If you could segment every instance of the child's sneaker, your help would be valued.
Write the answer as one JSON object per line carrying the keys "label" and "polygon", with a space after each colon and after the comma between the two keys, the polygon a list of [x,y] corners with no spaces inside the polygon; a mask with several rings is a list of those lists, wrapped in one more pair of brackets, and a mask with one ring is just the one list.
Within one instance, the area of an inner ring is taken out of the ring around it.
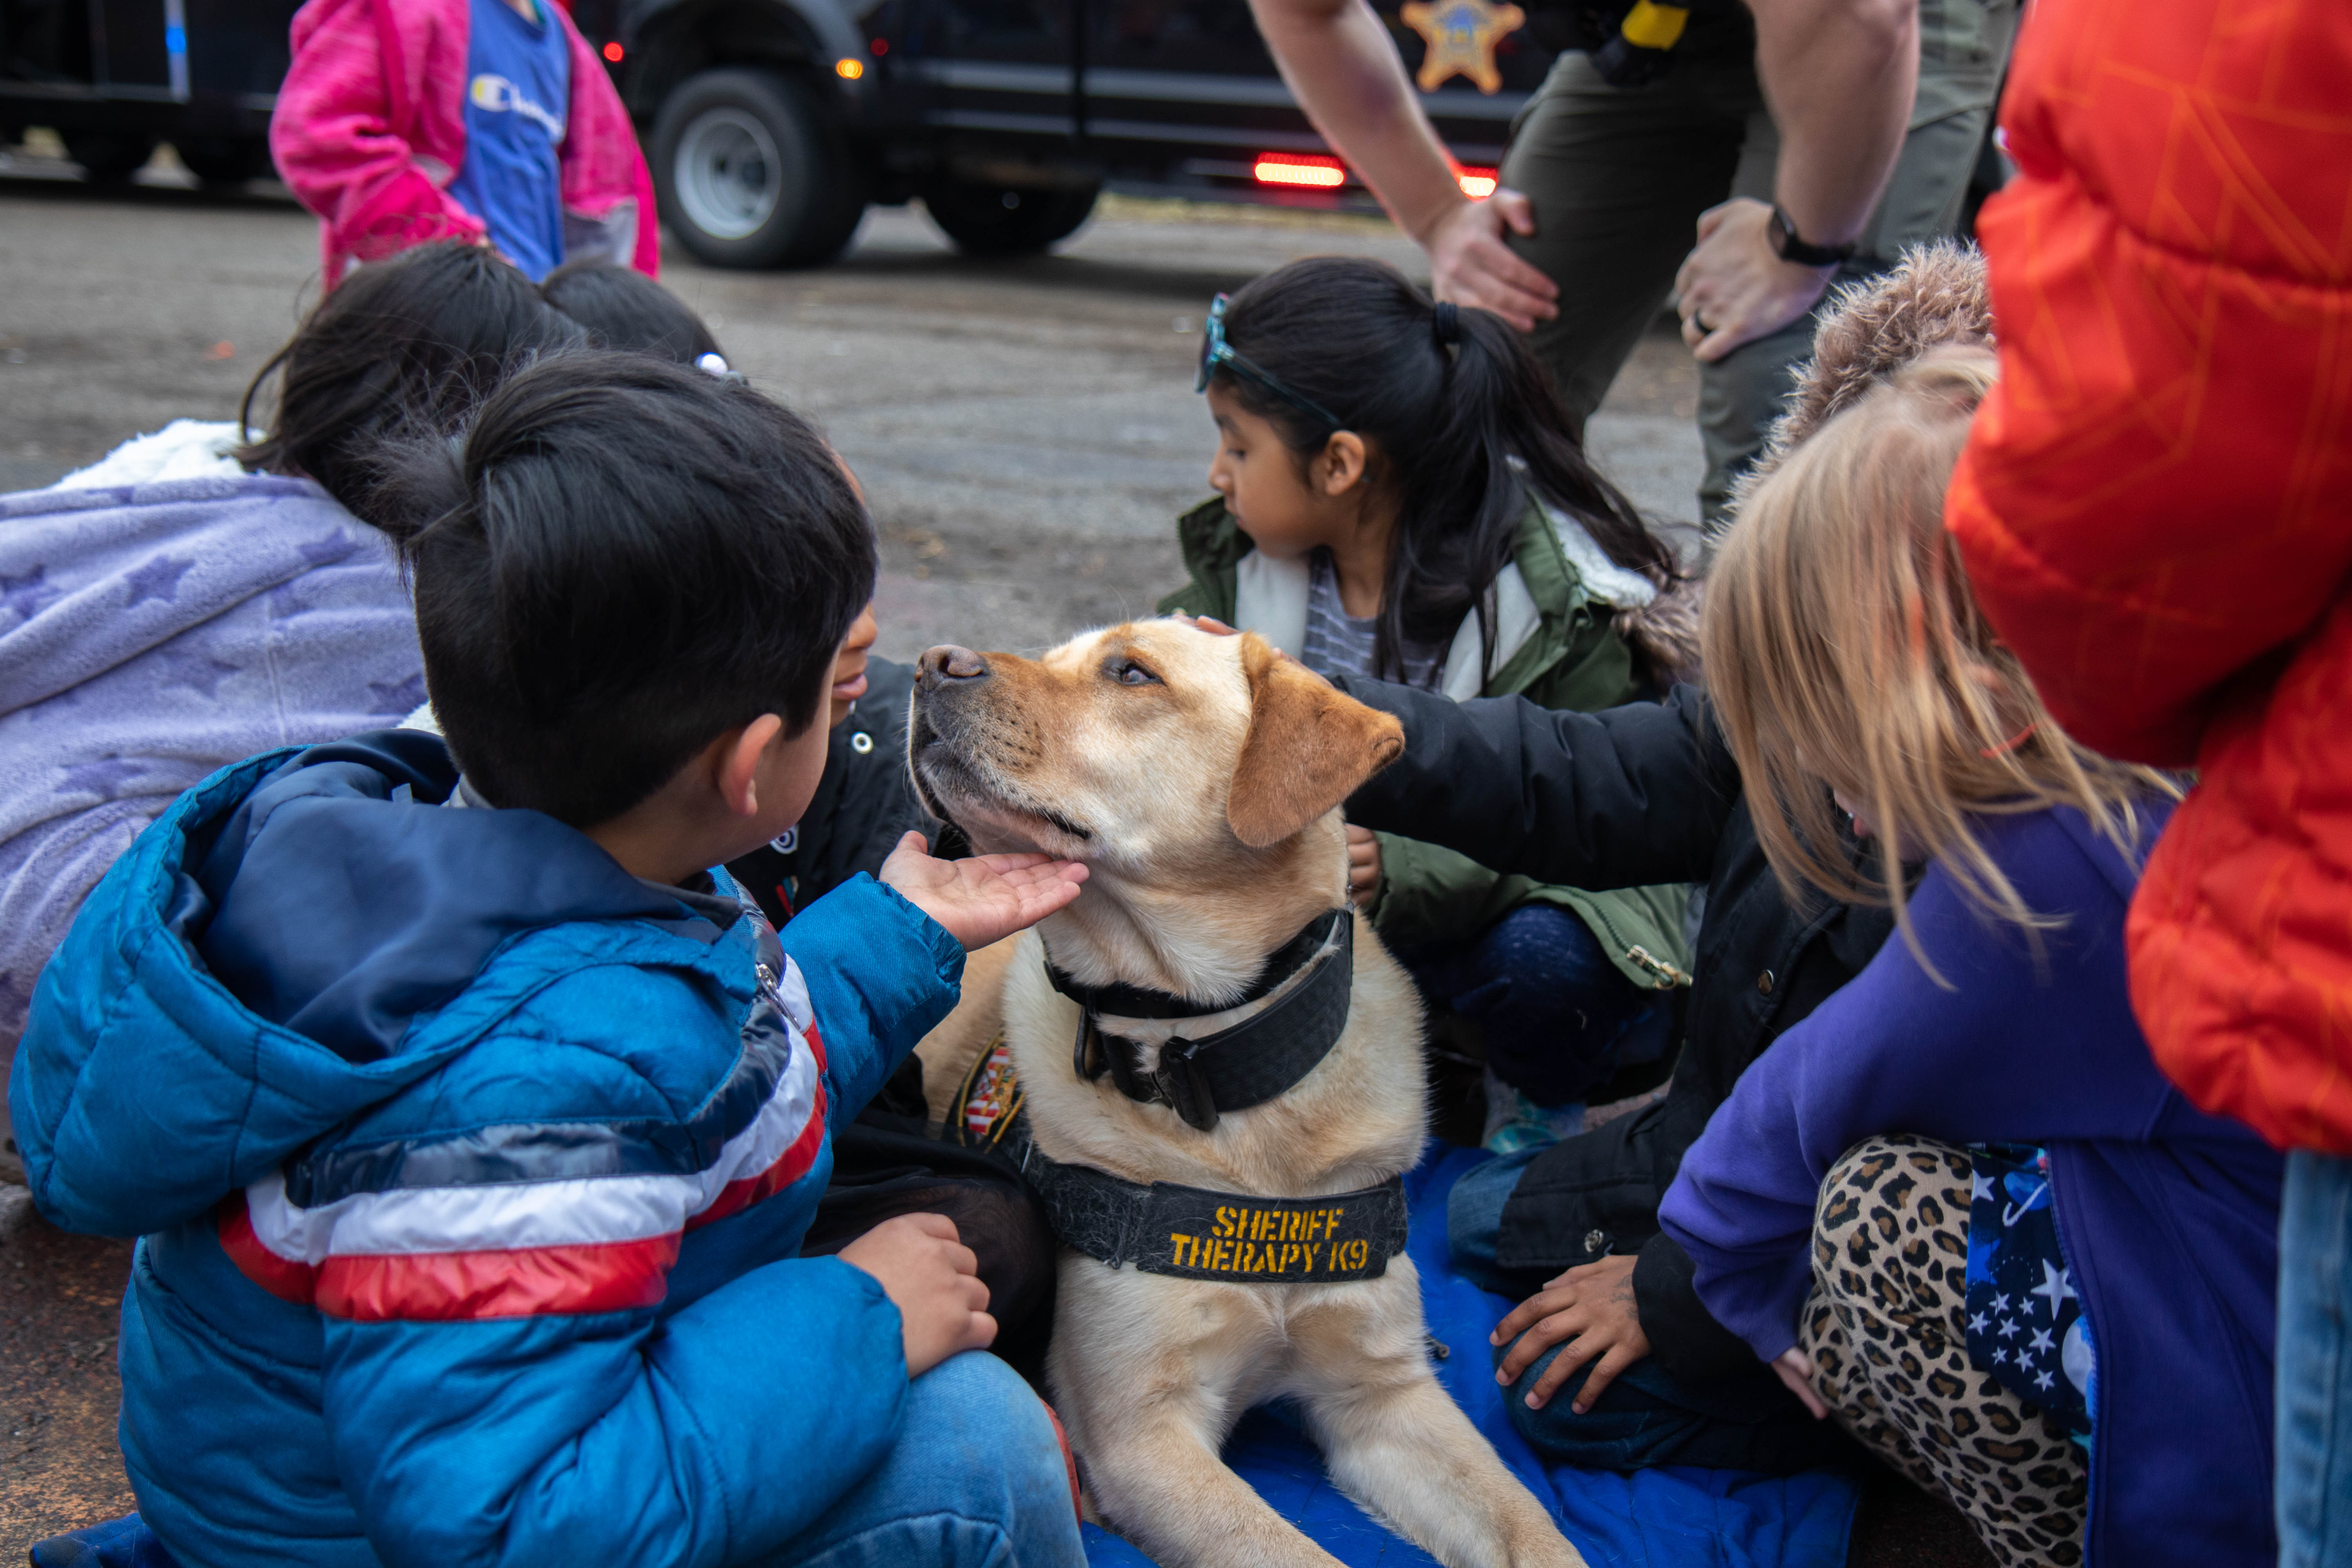
{"label": "child's sneaker", "polygon": [[1556,1107],[1541,1107],[1517,1089],[1502,1081],[1489,1068],[1486,1070],[1486,1112],[1482,1147],[1501,1155],[1557,1142],[1582,1131],[1585,1106],[1580,1100]]}

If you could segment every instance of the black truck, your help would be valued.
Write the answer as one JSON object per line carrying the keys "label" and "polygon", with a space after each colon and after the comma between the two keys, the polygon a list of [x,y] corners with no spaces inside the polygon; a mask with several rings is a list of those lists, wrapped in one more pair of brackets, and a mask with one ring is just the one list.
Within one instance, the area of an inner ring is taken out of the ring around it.
{"label": "black truck", "polygon": [[[1370,210],[1370,197],[1311,128],[1276,70],[1244,0],[572,0],[574,19],[603,57],[640,128],[665,222],[677,240],[708,263],[743,268],[819,265],[842,250],[867,205],[921,200],[941,229],[968,253],[1037,251],[1076,230],[1105,188],[1138,194]],[[235,184],[269,173],[267,123],[285,68],[294,0],[0,0],[0,139],[14,142],[28,126],[53,127],[93,181],[127,179],[164,140],[205,183]],[[1374,0],[1472,192],[1489,189],[1511,120],[1550,65],[1544,16],[1496,0]]]}

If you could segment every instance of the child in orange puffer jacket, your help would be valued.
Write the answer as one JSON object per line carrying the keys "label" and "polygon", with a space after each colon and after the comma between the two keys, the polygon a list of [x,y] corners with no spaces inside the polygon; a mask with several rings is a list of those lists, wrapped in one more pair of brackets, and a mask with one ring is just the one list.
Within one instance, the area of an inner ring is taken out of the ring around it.
{"label": "child in orange puffer jacket", "polygon": [[2201,1108],[2234,1116],[2288,1150],[2278,1329],[2278,1512],[2284,1565],[2352,1564],[2352,730],[2343,722],[2352,652],[2352,12],[2336,0],[2042,0],[2022,34],[2001,119],[2022,177],[1982,214],[2004,369],[1949,489],[1948,516],[1984,607],[2062,723],[2087,744],[2122,757],[2199,770],[2200,780],[2149,859],[2129,924],[2133,1001],[2160,1066]]}

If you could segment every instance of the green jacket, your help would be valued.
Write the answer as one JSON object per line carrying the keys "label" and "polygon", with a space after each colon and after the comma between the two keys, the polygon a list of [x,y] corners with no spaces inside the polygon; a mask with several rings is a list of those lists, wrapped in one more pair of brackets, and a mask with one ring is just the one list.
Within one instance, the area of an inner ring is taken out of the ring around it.
{"label": "green jacket", "polygon": [[[1587,578],[1618,571],[1584,539],[1581,566],[1542,508],[1530,503],[1512,564],[1496,586],[1497,641],[1507,651],[1492,679],[1480,679],[1484,652],[1475,616],[1467,618],[1449,654],[1440,685],[1452,697],[1523,695],[1547,707],[1592,710],[1639,699],[1633,654],[1612,624],[1610,607],[1587,590]],[[1522,903],[1548,903],[1576,911],[1629,981],[1660,990],[1688,980],[1689,959],[1682,932],[1688,889],[1677,885],[1594,892],[1496,873],[1437,846],[1380,833],[1382,884],[1371,911],[1376,928],[1392,946],[1465,941]],[[1205,615],[1261,635],[1295,655],[1304,633],[1307,572],[1303,563],[1271,563],[1259,555],[1219,500],[1212,498],[1179,519],[1180,545],[1192,581],[1159,603],[1160,613]]]}

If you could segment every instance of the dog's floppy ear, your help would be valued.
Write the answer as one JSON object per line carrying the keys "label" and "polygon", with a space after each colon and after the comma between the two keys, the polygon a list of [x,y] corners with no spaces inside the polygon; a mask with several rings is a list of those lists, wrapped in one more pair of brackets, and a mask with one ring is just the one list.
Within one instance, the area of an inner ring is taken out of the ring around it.
{"label": "dog's floppy ear", "polygon": [[1253,699],[1250,724],[1230,788],[1227,816],[1234,836],[1250,847],[1265,847],[1290,837],[1340,804],[1370,776],[1402,753],[1404,735],[1399,720],[1348,697],[1274,649],[1255,633],[1243,635],[1242,658]]}

